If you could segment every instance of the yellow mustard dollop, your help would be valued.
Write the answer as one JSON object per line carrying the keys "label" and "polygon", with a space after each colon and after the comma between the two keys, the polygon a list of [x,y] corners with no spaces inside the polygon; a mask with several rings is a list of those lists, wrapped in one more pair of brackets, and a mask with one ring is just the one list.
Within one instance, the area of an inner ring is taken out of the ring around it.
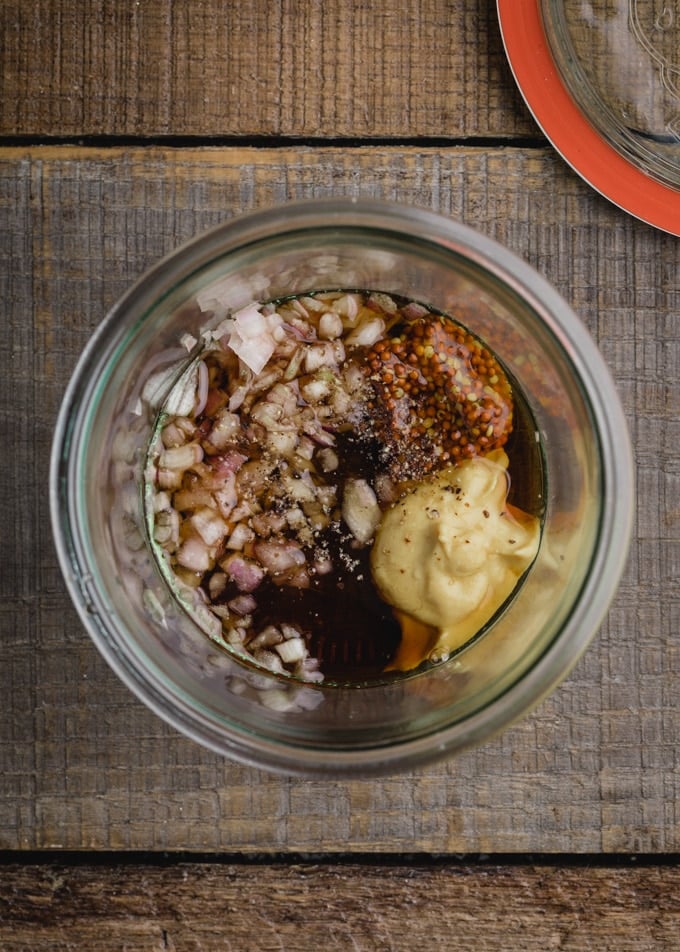
{"label": "yellow mustard dollop", "polygon": [[402,640],[389,669],[410,670],[427,658],[443,657],[472,638],[506,600],[537,554],[540,538],[540,520],[507,504],[509,459],[502,449],[483,457],[477,457],[442,469],[434,476],[417,484],[385,512],[377,529],[371,555],[371,567],[374,581],[383,599],[392,606],[402,628]]}

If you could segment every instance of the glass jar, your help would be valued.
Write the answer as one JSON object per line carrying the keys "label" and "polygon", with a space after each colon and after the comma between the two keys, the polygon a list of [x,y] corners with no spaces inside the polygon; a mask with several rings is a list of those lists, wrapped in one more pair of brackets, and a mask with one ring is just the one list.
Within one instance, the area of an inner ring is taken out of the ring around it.
{"label": "glass jar", "polygon": [[[408,769],[480,743],[530,709],[565,676],[595,634],[617,586],[627,553],[632,521],[632,461],[625,420],[610,376],[590,336],[559,295],[532,269],[498,244],[466,227],[422,209],[372,201],[328,200],[288,205],[235,219],[183,246],[142,277],[112,309],[84,351],[65,396],[54,440],[51,480],[52,523],[63,573],[84,625],[109,664],[140,699],[179,730],[217,752],[259,767],[306,775],[374,775]],[[517,595],[479,637],[448,661],[413,674],[365,686],[310,684],[249,666],[209,639],[202,625],[183,608],[160,573],[149,540],[144,510],[143,473],[158,408],[187,361],[186,334],[198,339],[207,319],[200,302],[216,295],[233,311],[254,302],[328,288],[367,288],[415,300],[457,317],[494,349],[527,398],[543,452],[546,478],[545,513],[539,552]]]}

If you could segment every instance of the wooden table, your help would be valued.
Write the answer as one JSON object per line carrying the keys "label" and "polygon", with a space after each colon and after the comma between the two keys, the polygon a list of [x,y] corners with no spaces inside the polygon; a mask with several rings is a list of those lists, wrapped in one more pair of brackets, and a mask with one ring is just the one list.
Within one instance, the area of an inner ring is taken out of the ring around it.
{"label": "wooden table", "polygon": [[[504,57],[493,0],[242,0],[236,4],[214,0],[0,0],[0,284],[5,333],[0,340],[2,438],[0,512],[1,563],[0,946],[3,950],[419,949],[660,950],[680,948],[680,717],[678,706],[680,667],[680,241],[639,223],[591,191],[546,143],[520,100]],[[50,441],[59,402],[80,350],[107,310],[133,279],[181,240],[242,211],[300,197],[339,195],[384,197],[436,209],[499,239],[535,266],[569,301],[595,336],[620,388],[635,443],[638,482],[635,538],[622,586],[597,639],[565,683],[530,716],[482,748],[432,768],[383,780],[317,781],[283,778],[231,763],[181,737],[133,698],[105,665],[80,625],[61,578],[50,536],[46,482]]]}

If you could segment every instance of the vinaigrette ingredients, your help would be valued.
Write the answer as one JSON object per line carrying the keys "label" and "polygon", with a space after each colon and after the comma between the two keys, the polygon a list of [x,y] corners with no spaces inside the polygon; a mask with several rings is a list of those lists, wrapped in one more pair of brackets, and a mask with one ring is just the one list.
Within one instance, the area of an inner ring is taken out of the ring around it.
{"label": "vinaigrette ingredients", "polygon": [[[150,456],[151,532],[165,574],[182,595],[212,615],[211,637],[248,661],[271,671],[311,681],[362,683],[442,657],[476,633],[507,598],[536,553],[539,520],[507,505],[509,459],[503,449],[512,437],[518,406],[510,383],[495,355],[462,325],[413,301],[397,300],[380,292],[330,291],[248,306],[203,333],[199,354],[166,399]],[[469,569],[479,561],[485,565],[484,578]]]}

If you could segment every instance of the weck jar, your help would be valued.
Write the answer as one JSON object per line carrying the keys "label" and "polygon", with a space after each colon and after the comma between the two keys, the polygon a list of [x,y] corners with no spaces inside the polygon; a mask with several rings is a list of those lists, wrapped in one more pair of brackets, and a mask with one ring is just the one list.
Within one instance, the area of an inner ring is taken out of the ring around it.
{"label": "weck jar", "polygon": [[[184,245],[146,273],[110,311],[84,351],[66,392],[54,439],[51,479],[53,529],[64,577],[84,625],[103,656],[128,687],[156,713],[197,742],[238,761],[288,773],[320,776],[375,775],[409,769],[483,742],[535,706],[567,674],[596,633],[614,595],[624,565],[631,531],[633,487],[631,452],[624,416],[609,372],[583,324],[538,273],[496,242],[450,219],[419,208],[367,200],[329,199],[286,205],[236,218]],[[489,347],[524,400],[541,468],[540,539],[535,557],[513,595],[467,643],[437,661],[369,680],[301,678],[284,670],[268,670],[211,635],[212,618],[190,611],[162,570],[150,535],[148,481],[149,449],[157,435],[159,409],[190,364],[208,327],[259,302],[289,300],[322,292],[364,291],[454,317]],[[218,299],[223,312],[216,317],[204,302]]]}

